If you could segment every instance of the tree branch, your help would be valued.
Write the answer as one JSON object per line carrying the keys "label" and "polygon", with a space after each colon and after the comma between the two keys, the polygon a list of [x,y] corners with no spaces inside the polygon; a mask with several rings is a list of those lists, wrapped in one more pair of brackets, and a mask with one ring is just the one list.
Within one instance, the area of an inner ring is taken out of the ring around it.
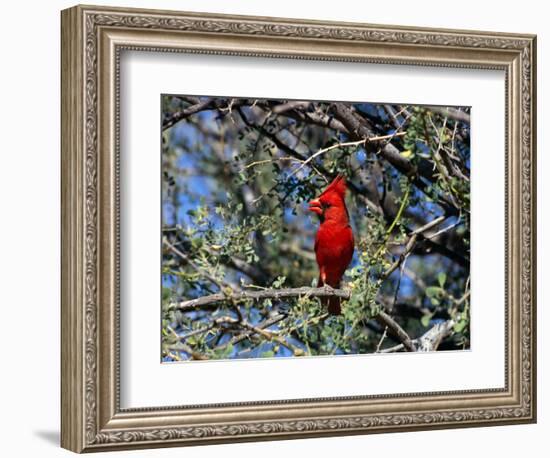
{"label": "tree branch", "polygon": [[463,111],[453,108],[447,107],[441,107],[431,106],[426,108],[430,111],[440,114],[453,120],[470,124],[470,115]]}
{"label": "tree branch", "polygon": [[[428,189],[427,183],[420,179],[420,175],[431,182],[435,181],[433,171],[428,168],[418,168],[408,159],[402,155],[398,149],[392,143],[386,143],[379,151],[380,156],[394,166],[397,170],[411,179],[415,186],[427,195],[431,195]],[[332,104],[335,115],[346,127],[352,138],[358,140],[375,136],[374,132],[357,116],[354,113],[350,107],[343,103],[338,103]],[[459,210],[444,196],[439,196],[438,204],[444,209],[447,214],[457,216]]]}
{"label": "tree branch", "polygon": [[[217,318],[208,326],[201,329],[202,332],[206,332],[215,326],[219,326],[223,324],[233,325],[233,326],[237,325],[253,333],[261,335],[269,341],[273,341],[276,342],[292,351],[295,356],[300,356],[304,355],[303,350],[288,342],[273,331],[266,329],[268,327],[262,325],[258,326],[251,323],[246,320],[233,318],[229,316],[223,316]],[[183,344],[182,340],[189,337],[191,333],[180,337],[180,344]],[[177,347],[172,347],[173,350],[177,350]]]}
{"label": "tree branch", "polygon": [[169,250],[175,254],[187,263],[195,270],[203,275],[211,282],[217,286],[221,289],[228,287],[232,289],[236,289],[239,287],[237,285],[221,280],[219,280],[212,275],[205,269],[202,268],[191,260],[189,256],[182,252],[176,247],[169,242],[166,238],[163,238],[163,243]]}
{"label": "tree branch", "polygon": [[399,340],[401,341],[404,348],[411,352],[417,351],[415,345],[408,335],[398,323],[394,320],[389,315],[382,311],[380,311],[378,315],[375,316],[375,319],[382,325],[387,328],[396,335]]}
{"label": "tree branch", "polygon": [[267,299],[280,299],[305,296],[310,297],[339,297],[346,300],[350,298],[351,292],[346,290],[323,287],[319,288],[305,287],[300,287],[296,288],[271,289],[257,290],[246,290],[235,292],[231,294],[217,293],[169,305],[171,309],[178,309],[182,311],[188,311],[207,306],[213,303],[225,301],[232,301],[236,302],[250,300],[257,301]]}
{"label": "tree branch", "polygon": [[[268,131],[262,126],[255,123],[248,119],[248,118],[242,110],[238,110],[242,120],[248,127],[256,129],[272,141],[276,145],[278,149],[295,158],[299,162],[304,163],[308,158],[289,146],[274,133]],[[367,196],[365,192],[359,189],[353,182],[349,181],[347,185],[350,190],[355,193],[362,196],[370,210],[383,216],[383,210]],[[322,166],[318,166],[317,168],[323,175],[332,179],[336,177],[337,173],[330,173],[327,169]]]}
{"label": "tree branch", "polygon": [[[440,323],[438,323],[431,328],[424,334],[420,337],[412,341],[414,345],[416,345],[418,352],[423,352],[436,351],[440,344],[444,339],[452,334],[455,321],[451,319]],[[380,353],[390,353],[399,351],[406,348],[403,343],[386,349],[380,350]]]}
{"label": "tree branch", "polygon": [[436,226],[441,223],[445,220],[445,216],[440,216],[421,227],[411,232],[409,239],[406,244],[403,252],[395,262],[386,270],[382,276],[382,280],[387,279],[401,264],[407,256],[411,253],[415,246],[418,236],[424,232]]}
{"label": "tree branch", "polygon": [[204,101],[198,103],[188,107],[183,110],[173,113],[172,116],[163,121],[162,126],[162,130],[165,130],[171,127],[178,122],[209,107],[212,103],[214,99],[208,99]]}
{"label": "tree branch", "polygon": [[334,149],[343,148],[351,146],[358,146],[363,145],[374,142],[382,141],[391,139],[397,136],[403,136],[407,133],[403,132],[398,132],[393,134],[380,136],[375,136],[356,141],[350,142],[337,143],[328,147],[321,149],[307,158],[306,160],[302,162],[300,166],[293,171],[289,176],[293,176],[310,162],[319,156]]}
{"label": "tree branch", "polygon": [[[346,300],[350,298],[351,292],[347,290],[329,288],[325,287],[320,288],[304,287],[297,288],[268,289],[257,291],[240,291],[230,295],[222,293],[218,293],[189,300],[174,304],[169,307],[185,311],[189,311],[218,302],[225,301],[232,301],[234,302],[246,300],[281,299],[295,297],[338,297]],[[417,351],[409,336],[403,329],[394,319],[381,310],[374,318],[389,329],[403,344],[408,351]],[[249,326],[245,326],[251,330],[257,331]]]}
{"label": "tree branch", "polygon": [[[354,115],[353,111],[345,103],[333,103],[335,116],[346,126],[352,137],[359,139],[374,137],[374,133]],[[380,151],[380,155],[390,163],[398,170],[407,176],[412,177],[417,174],[417,169],[408,159],[404,157],[394,145],[387,143]]]}
{"label": "tree branch", "polygon": [[[226,343],[215,347],[216,350],[225,349],[230,345],[234,345],[250,337],[254,332],[249,329],[245,329],[243,332],[233,337]],[[275,315],[256,325],[256,328],[260,329],[264,329],[269,327],[285,319],[288,315],[280,313]]]}

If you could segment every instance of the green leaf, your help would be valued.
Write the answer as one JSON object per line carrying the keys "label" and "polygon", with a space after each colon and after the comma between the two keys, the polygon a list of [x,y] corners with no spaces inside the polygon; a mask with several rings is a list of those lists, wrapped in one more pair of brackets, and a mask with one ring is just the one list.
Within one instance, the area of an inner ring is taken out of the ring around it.
{"label": "green leaf", "polygon": [[462,320],[455,324],[453,328],[456,333],[458,333],[462,332],[465,328],[467,324],[468,323],[464,320]]}
{"label": "green leaf", "polygon": [[434,286],[431,286],[426,288],[426,295],[431,298],[436,297],[440,294],[442,288]]}
{"label": "green leaf", "polygon": [[438,278],[438,282],[441,288],[443,288],[446,281],[446,275],[444,272],[440,272],[438,275],[437,280]]}
{"label": "green leaf", "polygon": [[272,287],[276,289],[281,287],[284,283],[286,281],[286,277],[284,276],[278,276],[276,280],[272,283]]}
{"label": "green leaf", "polygon": [[433,316],[433,314],[425,314],[421,319],[421,323],[424,327],[428,327]]}

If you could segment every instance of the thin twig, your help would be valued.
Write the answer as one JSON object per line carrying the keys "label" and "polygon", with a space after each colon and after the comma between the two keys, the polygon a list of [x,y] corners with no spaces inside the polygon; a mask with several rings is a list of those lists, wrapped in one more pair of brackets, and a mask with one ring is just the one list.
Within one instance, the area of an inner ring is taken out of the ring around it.
{"label": "thin twig", "polygon": [[448,226],[433,234],[425,236],[426,239],[433,239],[455,227],[461,224],[462,222],[463,221],[459,220],[458,221]]}
{"label": "thin twig", "polygon": [[375,253],[373,257],[375,259],[379,258],[378,257],[385,248],[391,234],[391,233],[399,221],[408,202],[409,195],[410,191],[410,187],[407,187],[407,189],[404,196],[403,196],[401,204],[395,217],[389,228],[387,230],[385,235],[384,240],[381,245]]}
{"label": "thin twig", "polygon": [[289,175],[289,178],[297,173],[305,166],[310,162],[319,156],[328,152],[334,149],[360,145],[363,144],[391,139],[396,136],[402,136],[406,134],[405,132],[401,132],[382,136],[375,136],[367,138],[357,141],[338,143],[325,148],[321,149],[307,158],[302,164]]}
{"label": "thin twig", "polygon": [[385,339],[387,335],[387,330],[389,329],[385,325],[383,333],[377,345],[375,353],[379,353],[381,348],[381,346]]}
{"label": "thin twig", "polygon": [[[183,342],[179,342],[179,346],[175,346],[169,347],[169,350],[181,352],[182,351],[190,355],[192,359],[201,360],[206,360],[209,358],[204,355],[194,350],[190,346]],[[178,340],[179,336],[172,327],[168,325],[167,328]]]}
{"label": "thin twig", "polygon": [[419,235],[428,230],[434,227],[442,222],[446,219],[445,216],[440,216],[421,227],[411,232],[409,239],[406,244],[403,252],[397,260],[382,274],[381,279],[382,281],[388,278],[401,264],[406,257],[414,248],[417,239]]}
{"label": "thin twig", "polygon": [[181,251],[176,247],[169,242],[165,237],[163,240],[164,245],[171,251],[182,259],[189,264],[192,268],[198,272],[221,289],[228,287],[232,289],[239,289],[236,285],[225,282],[226,281],[219,280],[210,274],[207,270],[202,268],[197,264],[191,260],[191,258]]}
{"label": "thin twig", "polygon": [[300,163],[304,162],[296,158],[288,156],[283,156],[285,157],[273,158],[264,160],[260,160],[252,162],[244,166],[242,170],[246,170],[246,169],[260,165],[277,162],[282,162],[286,161],[291,162],[296,162]]}
{"label": "thin twig", "polygon": [[173,353],[169,351],[167,352],[167,356],[168,356],[174,360],[179,361],[177,362],[183,361],[181,357],[176,353]]}
{"label": "thin twig", "polygon": [[[230,339],[227,343],[215,347],[215,350],[221,350],[226,348],[230,345],[234,345],[250,337],[254,332],[249,329],[247,329]],[[256,327],[260,329],[264,329],[269,327],[285,319],[288,316],[285,314],[277,314],[256,325]]]}

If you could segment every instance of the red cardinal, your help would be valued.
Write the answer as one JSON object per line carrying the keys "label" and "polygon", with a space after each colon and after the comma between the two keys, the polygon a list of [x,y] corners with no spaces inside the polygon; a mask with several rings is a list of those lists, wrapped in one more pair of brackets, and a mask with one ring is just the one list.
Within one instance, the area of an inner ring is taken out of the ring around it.
{"label": "red cardinal", "polygon": [[[346,182],[344,176],[338,175],[319,197],[309,202],[309,210],[317,214],[320,219],[320,224],[315,241],[315,247],[316,259],[320,270],[318,286],[328,285],[334,288],[339,288],[342,277],[352,258],[354,250],[354,239],[352,230],[349,223],[349,215],[345,204]],[[328,306],[329,313],[336,315],[341,313],[340,298],[332,297],[322,302]]]}

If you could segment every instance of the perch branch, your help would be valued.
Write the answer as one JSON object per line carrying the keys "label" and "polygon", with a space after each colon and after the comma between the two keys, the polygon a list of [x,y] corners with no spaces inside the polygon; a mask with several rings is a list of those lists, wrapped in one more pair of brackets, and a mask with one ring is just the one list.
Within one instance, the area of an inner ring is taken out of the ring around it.
{"label": "perch branch", "polygon": [[210,305],[210,304],[228,300],[236,302],[246,300],[281,299],[285,298],[306,296],[311,297],[339,297],[346,300],[350,298],[350,292],[346,290],[327,288],[297,287],[299,288],[270,289],[249,291],[249,290],[234,292],[230,295],[222,293],[217,293],[185,301],[171,305],[171,307],[183,311],[187,311]]}
{"label": "perch branch", "polygon": [[[324,287],[320,288],[302,287],[296,288],[268,289],[257,291],[238,291],[230,295],[222,293],[213,294],[173,304],[169,307],[185,311],[189,311],[215,303],[226,300],[233,301],[273,299],[279,299],[295,297],[338,297],[347,300],[351,295],[350,291]],[[408,351],[416,351],[415,347],[408,335],[398,323],[385,312],[381,311],[374,318],[384,326],[386,326],[402,343]],[[243,324],[244,327],[257,333],[258,331]]]}

